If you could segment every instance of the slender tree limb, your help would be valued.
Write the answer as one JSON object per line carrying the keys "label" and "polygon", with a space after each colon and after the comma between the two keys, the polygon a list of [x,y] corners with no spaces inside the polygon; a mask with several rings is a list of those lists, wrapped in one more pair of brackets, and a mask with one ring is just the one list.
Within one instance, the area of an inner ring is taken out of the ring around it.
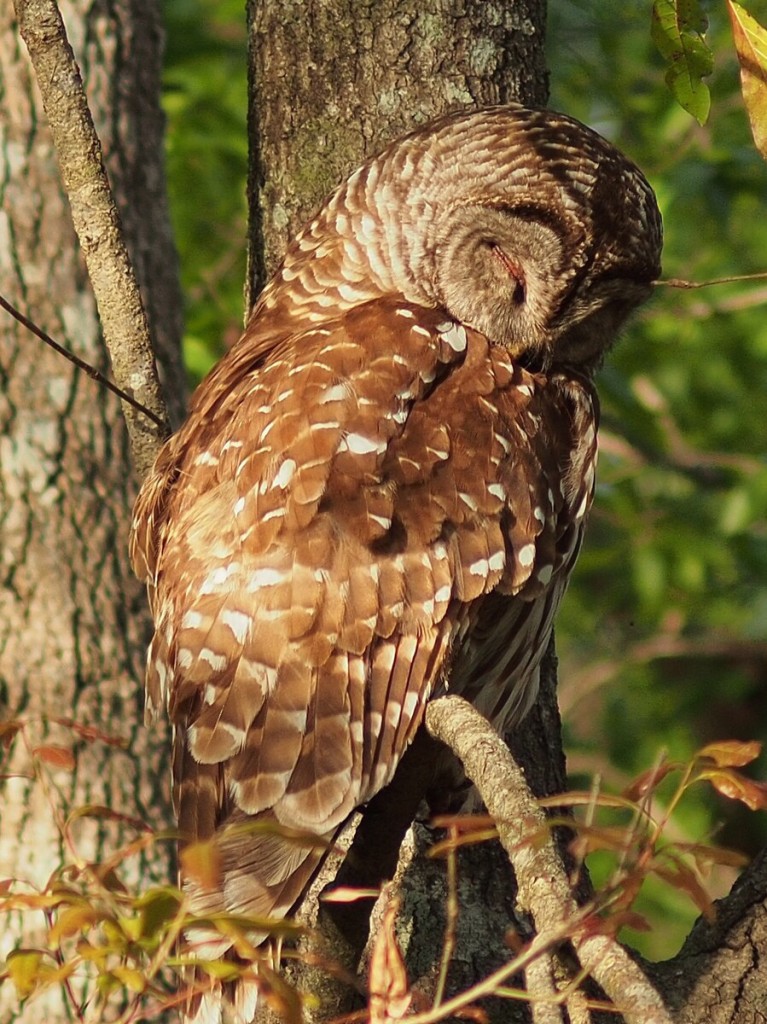
{"label": "slender tree limb", "polygon": [[0,294],[0,306],[29,331],[63,357],[84,372],[98,384],[109,390],[153,422],[162,430],[166,429],[163,421],[129,394],[118,387],[108,378],[85,360],[65,348],[17,309]]}
{"label": "slender tree limb", "polygon": [[451,695],[431,702],[426,708],[426,725],[431,735],[447,744],[459,758],[497,825],[500,841],[510,857],[517,878],[519,902],[533,916],[538,930],[554,928],[572,918],[572,941],[582,965],[623,1013],[628,1024],[671,1024],[671,1020],[659,996],[641,970],[618,942],[608,936],[591,933],[586,927],[552,840],[546,839],[547,825],[544,813],[532,797],[523,774],[504,743],[484,718],[462,698]]}
{"label": "slender tree limb", "polygon": [[122,235],[119,216],[103,164],[101,147],[90,114],[81,77],[55,0],[14,0],[19,30],[29,51],[52,134],[64,185],[70,201],[74,226],[86,261],[117,386],[150,410],[163,429],[124,401],[123,408],[128,428],[132,454],[139,478],[147,472],[168,432],[166,409],[154,361],[145,311]]}

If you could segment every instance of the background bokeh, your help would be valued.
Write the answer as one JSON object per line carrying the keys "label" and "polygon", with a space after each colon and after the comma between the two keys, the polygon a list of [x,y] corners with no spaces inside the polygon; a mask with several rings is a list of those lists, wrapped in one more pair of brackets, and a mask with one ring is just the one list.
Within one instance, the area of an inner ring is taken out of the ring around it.
{"label": "background bokeh", "polygon": [[[685,292],[662,287],[616,348],[598,379],[603,403],[599,488],[589,534],[558,625],[562,705],[573,786],[585,786],[597,775],[613,791],[656,762],[661,751],[682,760],[713,739],[765,739],[767,727],[767,280]],[[617,143],[641,165],[657,191],[666,226],[664,275],[698,280],[767,270],[767,168],[753,147],[739,91],[738,72],[723,5],[710,4],[710,42],[716,56],[710,122],[702,128],[677,106],[664,85],[662,63],[649,38],[650,2],[603,3],[599,0],[551,0],[548,39],[552,106],[580,118]],[[244,19],[241,0],[164,0],[168,36],[165,86],[171,202],[187,302],[185,350],[191,381],[198,379],[241,331],[245,269],[246,92]],[[714,841],[752,854],[767,838],[764,815],[751,814],[701,788],[686,800],[674,818],[670,834],[684,841]],[[652,934],[629,938],[657,958],[674,952],[698,912],[682,894],[650,882],[637,905],[655,925]],[[733,876],[723,868],[709,881],[715,893],[725,891]],[[767,24],[767,2],[749,4],[750,12]],[[597,858],[591,866],[597,876],[609,869]],[[755,772],[764,779],[767,765],[760,761]]]}

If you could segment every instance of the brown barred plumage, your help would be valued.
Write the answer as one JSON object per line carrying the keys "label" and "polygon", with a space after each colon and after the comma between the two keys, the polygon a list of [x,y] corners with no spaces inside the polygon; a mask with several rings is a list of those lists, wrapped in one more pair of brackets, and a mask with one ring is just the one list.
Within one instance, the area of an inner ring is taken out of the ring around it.
{"label": "brown barred plumage", "polygon": [[[539,664],[579,546],[595,480],[597,405],[591,377],[627,314],[646,297],[659,269],[661,223],[652,191],[638,170],[595,133],[562,115],[510,106],[447,116],[400,139],[342,184],[289,249],[282,266],[261,296],[241,340],[197,390],[186,425],[166,444],[137,501],[132,540],[135,571],[148,582],[156,632],[148,655],[147,713],[167,705],[175,730],[174,775],[180,828],[191,840],[221,835],[222,890],[204,893],[188,882],[197,910],[288,914],[311,877],[321,853],[268,834],[223,827],[259,819],[331,838],[350,812],[387,784],[420,723],[427,698],[446,689],[466,695],[502,730],[522,717],[535,698]],[[210,999],[199,1019],[218,1019]]]}

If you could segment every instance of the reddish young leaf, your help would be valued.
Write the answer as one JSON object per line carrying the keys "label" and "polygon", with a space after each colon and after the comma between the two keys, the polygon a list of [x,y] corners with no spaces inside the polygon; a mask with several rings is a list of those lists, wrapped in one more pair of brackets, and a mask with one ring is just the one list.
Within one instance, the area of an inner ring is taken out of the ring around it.
{"label": "reddish young leaf", "polygon": [[[541,797],[537,801],[542,808],[556,808],[580,806],[619,809],[636,810],[635,801],[623,796],[617,796],[601,792],[595,793],[589,790],[572,790],[557,794],[547,797]],[[556,824],[568,824],[567,819],[554,819]]]}
{"label": "reddish young leaf", "polygon": [[525,940],[513,926],[504,932],[504,943],[516,956],[522,951],[525,946]]}
{"label": "reddish young leaf", "polygon": [[35,746],[32,751],[33,755],[52,767],[70,771],[74,770],[76,764],[74,755],[71,749],[55,744]]}
{"label": "reddish young leaf", "polygon": [[715,864],[731,867],[742,868],[748,864],[749,858],[741,852],[717,846],[693,843],[675,842],[674,847],[681,853],[690,855],[694,860],[699,870],[704,870]]}
{"label": "reddish young leaf", "polygon": [[0,745],[6,749],[10,748],[13,741],[18,732],[22,730],[24,726],[24,721],[19,719],[0,722]]}
{"label": "reddish young leaf", "polygon": [[480,1007],[468,1006],[454,1013],[456,1019],[473,1021],[476,1024],[489,1024],[489,1018],[486,1012]]}
{"label": "reddish young leaf", "polygon": [[706,745],[697,754],[698,758],[711,760],[719,767],[725,768],[732,767],[742,767],[754,761],[759,755],[761,751],[761,743],[755,741],[745,742],[731,740],[733,741],[721,741]]}
{"label": "reddish young leaf", "polygon": [[717,791],[731,799],[739,800],[752,810],[767,809],[767,784],[757,782],[747,778],[734,770],[726,768],[700,772],[698,779],[710,781]]}
{"label": "reddish young leaf", "polygon": [[577,835],[570,844],[571,852],[581,858],[585,855],[598,850],[603,850],[621,853],[631,847],[636,846],[638,837],[642,834],[636,832],[636,828],[625,826],[587,826],[579,823]]}
{"label": "reddish young leaf", "polygon": [[385,909],[382,923],[374,942],[370,963],[369,982],[369,1024],[388,1024],[401,1020],[406,1016],[412,1000],[405,964],[397,941],[395,925],[399,904],[397,899],[393,897]]}
{"label": "reddish young leaf", "polygon": [[710,921],[714,919],[714,911],[712,901],[695,874],[691,869],[679,861],[674,861],[668,868],[657,862],[653,864],[653,870],[656,875],[668,883],[676,890],[685,892],[705,917]]}
{"label": "reddish young leaf", "polygon": [[673,772],[680,769],[679,762],[665,761],[659,765],[641,774],[636,778],[623,790],[622,795],[627,799],[633,801],[639,801],[650,792],[655,790],[660,782]]}
{"label": "reddish young leaf", "polygon": [[321,895],[322,902],[343,903],[347,903],[354,902],[360,899],[378,898],[380,891],[376,889],[366,889],[341,886]]}
{"label": "reddish young leaf", "polygon": [[595,913],[590,915],[584,920],[583,931],[590,936],[600,934],[615,937],[622,928],[627,927],[640,932],[651,932],[651,927],[645,918],[636,912],[628,909],[603,914]]}
{"label": "reddish young leaf", "polygon": [[66,823],[67,827],[77,820],[83,818],[91,818],[115,821],[128,825],[138,830],[151,833],[151,828],[142,819],[121,813],[103,805],[87,804],[75,808],[69,816]]}
{"label": "reddish young leaf", "polygon": [[645,933],[649,933],[652,929],[651,925],[644,916],[635,911],[627,910],[618,913],[614,915],[619,929],[628,928],[634,931]]}
{"label": "reddish young leaf", "polygon": [[121,748],[127,748],[130,742],[125,738],[112,735],[106,733],[92,725],[86,725],[79,723],[68,717],[52,717],[51,721],[70,729],[83,739],[89,742],[99,741],[109,745]]}
{"label": "reddish young leaf", "polygon": [[493,818],[486,814],[457,814],[455,815],[437,815],[432,818],[432,824],[434,828],[446,829],[453,828],[461,832],[469,832],[477,830],[483,831],[496,826]]}

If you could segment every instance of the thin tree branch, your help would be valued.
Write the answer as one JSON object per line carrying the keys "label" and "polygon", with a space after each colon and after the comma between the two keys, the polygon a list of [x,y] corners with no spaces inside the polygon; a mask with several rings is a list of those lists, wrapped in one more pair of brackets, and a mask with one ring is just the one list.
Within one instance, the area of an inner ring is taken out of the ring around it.
{"label": "thin tree branch", "polygon": [[78,68],[55,0],[14,0],[20,33],[28,49],[42,97],[74,223],[90,277],[117,386],[151,412],[152,421],[127,403],[123,404],[134,463],[140,479],[147,472],[168,430],[167,414],[154,361],[145,311],[122,235],[119,214],[110,189],[98,140]]}
{"label": "thin tree branch", "polygon": [[504,743],[481,714],[461,698],[451,695],[429,702],[426,711],[426,726],[430,734],[448,745],[460,760],[497,825],[500,840],[509,856],[516,875],[520,905],[531,913],[539,931],[553,929],[565,922],[572,920],[571,938],[581,963],[623,1014],[628,1024],[672,1024],[659,996],[641,970],[617,941],[608,936],[588,931],[551,838],[544,839],[548,831],[544,814],[530,792],[523,774]]}
{"label": "thin tree branch", "polygon": [[656,287],[662,286],[685,290],[708,288],[716,285],[740,282],[763,280],[767,279],[767,271],[742,275],[732,275],[699,282],[675,278],[653,280],[652,285]]}
{"label": "thin tree branch", "polygon": [[97,369],[60,344],[0,295],[0,306],[28,330],[50,347],[88,375],[92,380],[111,391],[156,424],[162,430],[166,429],[164,422],[149,409],[144,406],[129,394],[118,387]]}

